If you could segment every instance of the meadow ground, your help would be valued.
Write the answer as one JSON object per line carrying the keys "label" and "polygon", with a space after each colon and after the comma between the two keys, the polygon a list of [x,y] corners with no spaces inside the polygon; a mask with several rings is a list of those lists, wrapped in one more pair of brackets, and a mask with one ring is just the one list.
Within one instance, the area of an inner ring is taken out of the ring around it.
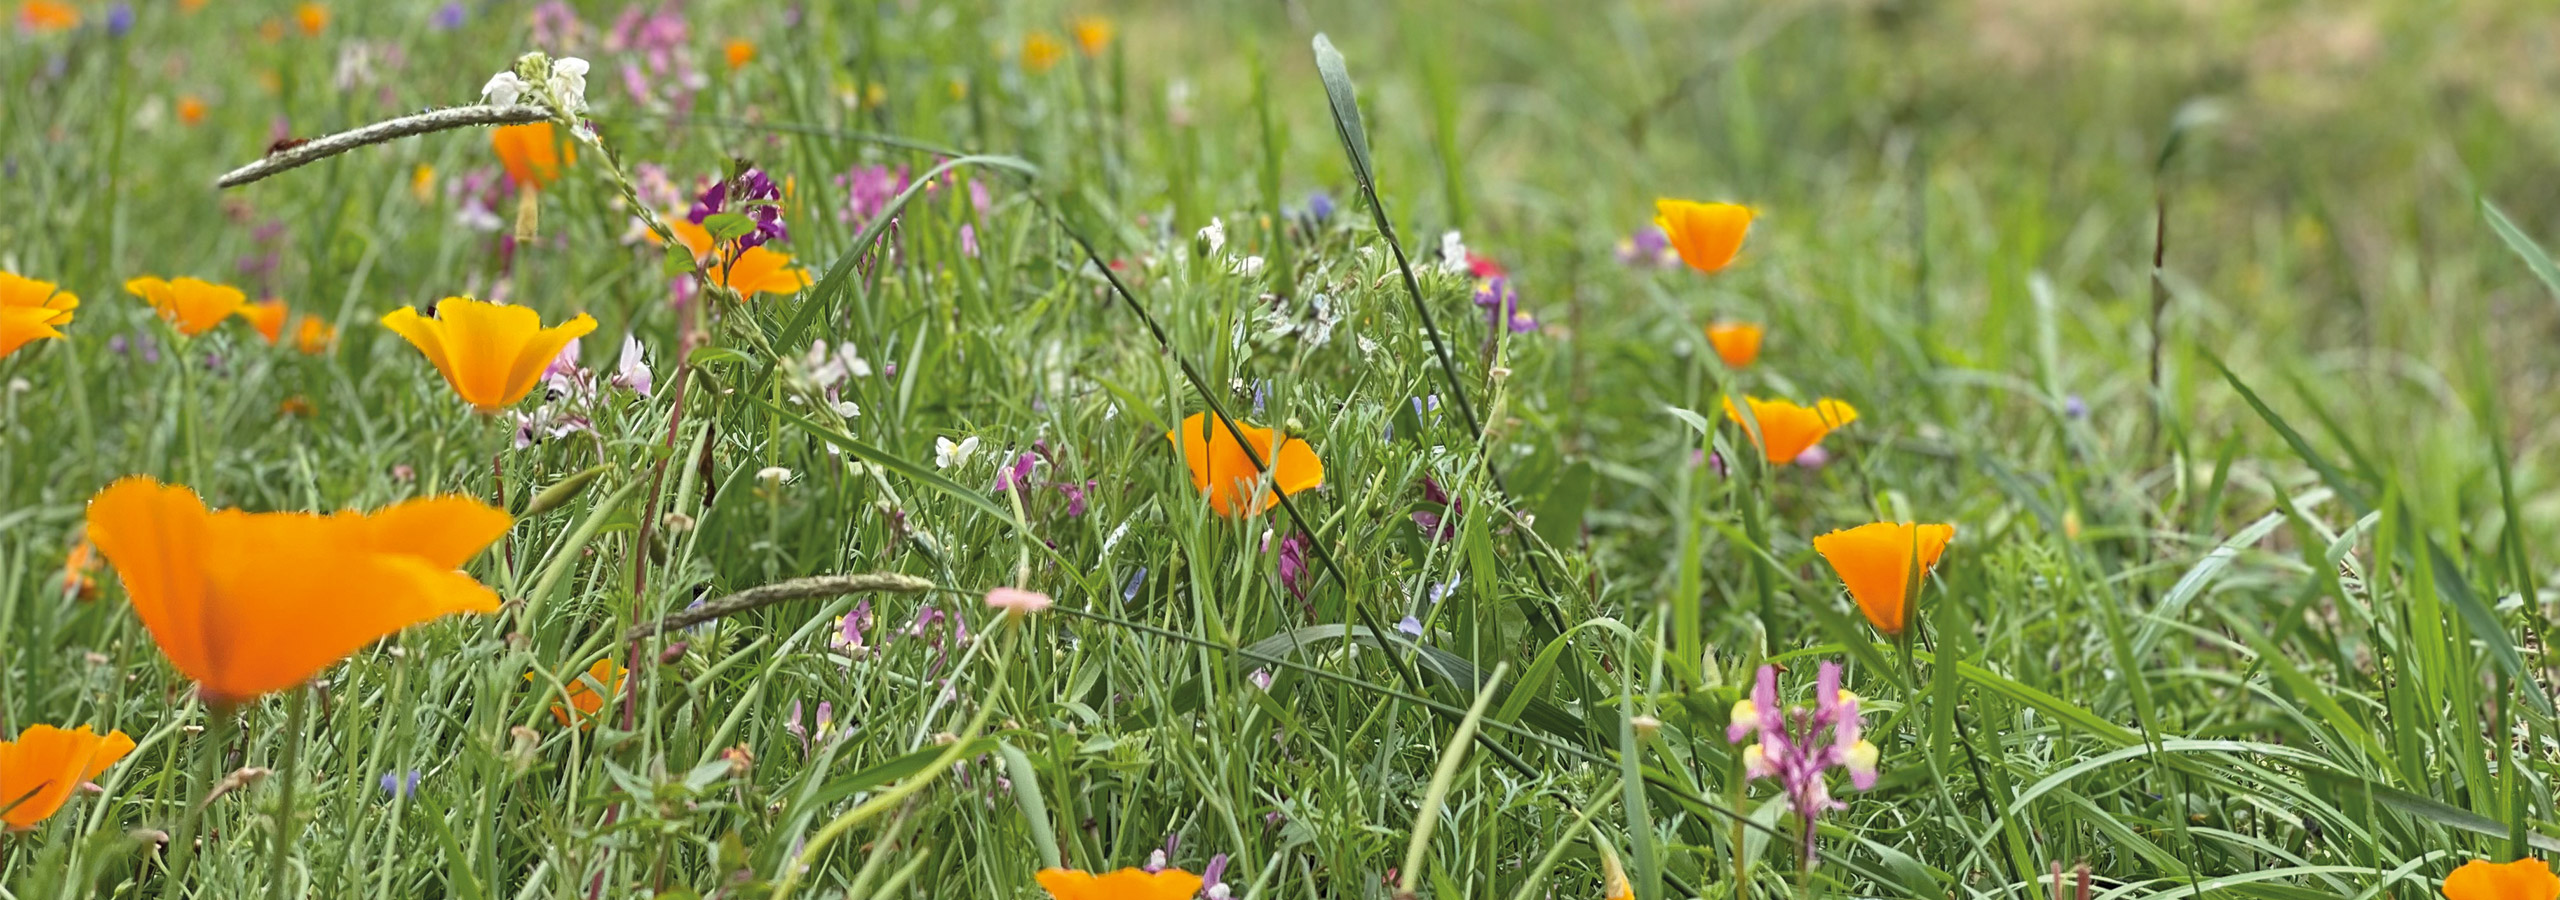
{"label": "meadow ground", "polygon": [[[2549,631],[2560,575],[2560,191],[2560,21],[2535,2],[2108,2],[2068,0],[1271,3],[246,3],[25,0],[0,40],[0,737],[0,897],[2010,897],[2554,900],[2556,722]],[[448,106],[417,133],[288,168],[333,146],[297,142]],[[263,158],[272,176],[223,189],[216,176]]]}

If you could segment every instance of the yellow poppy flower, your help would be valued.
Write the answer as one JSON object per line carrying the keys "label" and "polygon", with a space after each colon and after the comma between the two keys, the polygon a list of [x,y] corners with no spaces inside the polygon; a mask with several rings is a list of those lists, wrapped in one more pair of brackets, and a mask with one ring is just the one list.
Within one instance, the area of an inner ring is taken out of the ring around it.
{"label": "yellow poppy flower", "polygon": [[1837,399],[1824,398],[1809,408],[1783,400],[1745,399],[1751,411],[1751,420],[1747,422],[1729,397],[1723,403],[1728,419],[1742,426],[1754,444],[1762,447],[1767,458],[1771,463],[1786,464],[1817,444],[1829,433],[1856,420],[1858,414],[1854,407]]}
{"label": "yellow poppy flower", "polygon": [[1136,868],[1125,868],[1101,876],[1080,870],[1049,868],[1036,873],[1035,878],[1054,900],[1188,900],[1202,890],[1203,878],[1176,867],[1152,873]]}
{"label": "yellow poppy flower", "polygon": [[1955,528],[1949,524],[1874,523],[1819,536],[1812,544],[1838,574],[1867,619],[1883,634],[1900,635],[1908,625],[1908,593],[1913,577],[1914,552],[1918,555],[1921,578],[1934,568],[1954,534]]}
{"label": "yellow poppy flower", "polygon": [[1239,423],[1237,427],[1252,444],[1255,453],[1271,470],[1273,491],[1260,491],[1260,474],[1250,456],[1223,422],[1211,424],[1206,413],[1194,413],[1166,436],[1177,446],[1192,475],[1193,486],[1207,496],[1213,509],[1222,516],[1234,517],[1258,514],[1277,504],[1279,494],[1293,494],[1322,485],[1324,472],[1320,459],[1304,440],[1280,435],[1273,430]]}
{"label": "yellow poppy flower", "polygon": [[210,511],[191,489],[132,475],[95,494],[88,507],[87,538],[117,571],[142,622],[171,664],[198,683],[209,703],[233,704],[300,684],[350,653],[405,627],[456,612],[495,612],[499,601],[493,591],[457,569],[512,527],[512,517],[472,498],[449,496],[410,500],[373,513],[250,513],[237,510]]}
{"label": "yellow poppy flower", "polygon": [[191,337],[200,335],[216,326],[247,303],[245,294],[238,289],[193,278],[180,278],[172,281],[146,276],[126,281],[125,286],[128,291],[148,301],[182,334]]}
{"label": "yellow poppy flower", "polygon": [[532,390],[546,367],[569,341],[593,331],[598,323],[584,312],[560,325],[543,328],[539,315],[527,307],[498,305],[463,297],[449,297],[437,304],[434,317],[423,316],[407,305],[384,316],[380,322],[416,346],[462,398],[484,413],[518,403]]}
{"label": "yellow poppy flower", "polygon": [[1750,207],[1727,203],[1711,203],[1666,198],[1658,199],[1656,224],[1663,230],[1683,261],[1700,272],[1715,273],[1730,265],[1743,243],[1755,214]]}
{"label": "yellow poppy flower", "polygon": [[1717,322],[1706,327],[1705,333],[1718,356],[1728,368],[1740,369],[1751,365],[1759,355],[1765,331],[1763,327],[1756,324],[1737,322]]}
{"label": "yellow poppy flower", "polygon": [[1054,67],[1064,57],[1064,47],[1056,37],[1043,30],[1028,35],[1023,42],[1021,59],[1025,68],[1035,73],[1043,73]]}
{"label": "yellow poppy flower", "polygon": [[1073,39],[1083,53],[1089,56],[1099,56],[1113,40],[1116,28],[1111,20],[1098,16],[1085,16],[1075,19],[1071,24],[1070,29]]}
{"label": "yellow poppy flower", "polygon": [[30,830],[60,809],[80,785],[95,778],[134,749],[136,743],[120,730],[97,736],[87,724],[70,731],[38,723],[23,730],[16,741],[0,741],[0,811],[0,818],[10,830]]}
{"label": "yellow poppy flower", "polygon": [[5,358],[26,344],[39,339],[58,339],[64,337],[57,327],[69,323],[79,302],[75,295],[58,289],[55,284],[22,277],[5,271],[0,271],[0,358]]}

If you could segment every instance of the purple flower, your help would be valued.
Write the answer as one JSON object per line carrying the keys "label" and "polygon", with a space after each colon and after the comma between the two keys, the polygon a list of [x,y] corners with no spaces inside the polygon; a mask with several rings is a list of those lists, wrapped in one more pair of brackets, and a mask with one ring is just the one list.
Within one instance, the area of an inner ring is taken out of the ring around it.
{"label": "purple flower", "polygon": [[1269,691],[1275,679],[1273,673],[1267,668],[1257,668],[1247,676],[1248,682],[1252,684],[1257,688],[1266,692]]}
{"label": "purple flower", "polygon": [[1841,667],[1835,662],[1823,661],[1819,670],[1814,708],[1783,708],[1778,695],[1776,666],[1762,665],[1751,697],[1734,704],[1727,739],[1737,744],[1757,734],[1758,741],[1744,751],[1743,762],[1747,779],[1775,778],[1804,825],[1803,861],[1810,866],[1815,859],[1814,821],[1822,812],[1846,807],[1831,797],[1824,775],[1831,768],[1846,769],[1854,789],[1867,790],[1876,784],[1879,750],[1863,739],[1859,697],[1841,688]]}
{"label": "purple flower", "polygon": [[532,41],[539,47],[554,51],[567,51],[575,48],[585,27],[573,7],[563,0],[548,0],[533,9],[530,16]]}
{"label": "purple flower", "polygon": [[681,114],[688,111],[694,94],[708,84],[708,78],[694,65],[691,57],[689,25],[674,2],[665,2],[653,8],[636,3],[625,7],[605,37],[604,48],[624,58],[622,72],[625,88],[634,100],[656,111]]}
{"label": "purple flower", "polygon": [[711,216],[725,212],[736,212],[747,216],[755,223],[752,231],[735,239],[736,247],[742,251],[776,240],[789,240],[787,225],[782,221],[780,209],[781,191],[761,169],[750,168],[732,180],[715,183],[697,198],[688,213],[687,220],[700,226]]}
{"label": "purple flower", "polygon": [[1307,538],[1301,533],[1293,532],[1282,540],[1278,549],[1277,567],[1283,586],[1295,597],[1302,601],[1306,599],[1303,582],[1308,569],[1306,560]]}
{"label": "purple flower", "polygon": [[1485,311],[1489,327],[1496,329],[1506,328],[1513,333],[1524,333],[1536,330],[1538,322],[1519,307],[1519,299],[1507,276],[1495,276],[1480,282],[1474,296],[1474,303]]}
{"label": "purple flower", "polygon": [[1033,453],[1027,451],[1019,454],[1010,465],[1000,466],[997,473],[996,488],[999,492],[1015,490],[1017,487],[1027,489],[1035,486],[1031,479],[1037,458]]}
{"label": "purple flower", "polygon": [[380,778],[378,783],[382,792],[393,798],[414,797],[420,785],[422,773],[415,769],[404,772],[386,772]]}
{"label": "purple flower", "polygon": [[2067,396],[2064,401],[2064,412],[2067,418],[2074,419],[2084,419],[2088,416],[2089,410],[2087,404],[2081,396],[2075,393]]}
{"label": "purple flower", "polygon": [[1335,210],[1335,203],[1328,193],[1322,190],[1315,190],[1310,193],[1307,199],[1307,208],[1309,216],[1319,224],[1328,220]]}
{"label": "purple flower", "polygon": [[1059,491],[1067,499],[1066,515],[1072,518],[1084,515],[1088,509],[1087,494],[1096,488],[1098,482],[1089,479],[1081,485],[1065,481],[1050,482],[1049,486]]}
{"label": "purple flower", "polygon": [[1402,618],[1396,626],[1396,630],[1414,638],[1420,638],[1424,632],[1424,625],[1418,617],[1410,615]]}
{"label": "purple flower", "polygon": [[134,25],[135,13],[129,2],[117,2],[110,7],[106,15],[105,26],[106,32],[110,38],[121,38],[127,35]]}
{"label": "purple flower", "polygon": [[1125,586],[1122,591],[1124,602],[1133,601],[1143,587],[1149,570],[1144,566],[1140,566],[1134,573]]}
{"label": "purple flower", "polygon": [[829,641],[831,647],[857,657],[864,656],[873,649],[866,641],[865,630],[874,625],[874,615],[869,600],[861,600],[847,615],[837,617],[835,633],[830,636]]}
{"label": "purple flower", "polygon": [[653,375],[645,360],[642,347],[635,337],[627,334],[624,342],[615,373],[609,381],[613,386],[630,391],[644,399],[650,397],[653,387]]}
{"label": "purple flower", "polygon": [[1829,452],[1818,444],[1808,448],[1801,453],[1792,461],[1794,465],[1810,470],[1818,470],[1829,464],[1831,457]]}
{"label": "purple flower", "polygon": [[467,7],[459,0],[450,0],[437,9],[430,19],[430,27],[435,30],[448,31],[460,28],[465,22],[467,15]]}
{"label": "purple flower", "polygon": [[977,258],[980,254],[977,238],[973,225],[965,223],[958,228],[958,238],[961,251],[966,257]]}
{"label": "purple flower", "polygon": [[1657,226],[1649,224],[1640,227],[1619,242],[1616,248],[1616,258],[1622,264],[1642,268],[1668,267],[1679,263],[1679,256],[1670,245],[1667,234]]}
{"label": "purple flower", "polygon": [[1426,538],[1436,543],[1445,543],[1454,536],[1457,517],[1463,513],[1463,504],[1446,493],[1433,478],[1426,476],[1422,484],[1426,501],[1442,507],[1442,511],[1419,510],[1411,513],[1411,518],[1422,531]]}
{"label": "purple flower", "polygon": [[1229,862],[1229,855],[1222,853],[1214,855],[1203,870],[1202,877],[1205,887],[1205,897],[1209,900],[1226,900],[1232,895],[1232,889],[1225,883],[1224,878]]}
{"label": "purple flower", "polygon": [[860,229],[885,212],[890,202],[908,187],[909,180],[905,166],[893,168],[879,165],[856,168],[835,178],[835,183],[847,191],[846,205],[839,213],[839,220]]}

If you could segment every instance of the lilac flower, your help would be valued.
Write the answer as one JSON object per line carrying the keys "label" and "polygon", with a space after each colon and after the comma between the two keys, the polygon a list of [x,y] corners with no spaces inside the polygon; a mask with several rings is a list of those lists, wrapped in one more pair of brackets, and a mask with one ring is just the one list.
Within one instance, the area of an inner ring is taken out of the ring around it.
{"label": "lilac flower", "polygon": [[1257,668],[1247,676],[1248,682],[1252,684],[1258,689],[1268,692],[1275,679],[1273,673],[1267,668]]}
{"label": "lilac flower", "polygon": [[1224,878],[1229,862],[1229,855],[1222,853],[1214,855],[1203,870],[1202,877],[1205,887],[1204,897],[1208,900],[1228,900],[1232,895],[1232,889],[1225,883]]}
{"label": "lilac flower", "polygon": [[653,375],[644,358],[643,348],[633,335],[626,334],[615,373],[609,381],[615,387],[630,391],[643,399],[650,397],[653,389]]}
{"label": "lilac flower", "polygon": [[1422,530],[1425,537],[1436,543],[1445,543],[1454,536],[1457,517],[1463,513],[1462,501],[1455,500],[1441,488],[1433,478],[1426,476],[1423,482],[1425,500],[1443,508],[1440,512],[1421,510],[1411,513],[1412,520]]}
{"label": "lilac flower", "polygon": [[997,475],[996,488],[999,492],[1014,490],[1018,488],[1026,489],[1036,486],[1032,481],[1034,466],[1037,461],[1035,454],[1027,451],[1019,454],[1010,465],[999,466]]}
{"label": "lilac flower", "polygon": [[1806,866],[1815,860],[1815,820],[1822,812],[1846,807],[1831,797],[1823,774],[1832,767],[1847,769],[1854,789],[1871,789],[1877,781],[1878,748],[1863,739],[1859,697],[1841,688],[1841,667],[1827,660],[1820,665],[1813,710],[1780,706],[1776,666],[1762,665],[1752,697],[1734,704],[1727,739],[1737,744],[1756,734],[1759,739],[1742,754],[1747,779],[1776,778],[1805,827],[1802,851]]}
{"label": "lilac flower", "polygon": [[1830,452],[1819,445],[1815,445],[1806,449],[1792,461],[1794,465],[1810,470],[1818,470],[1829,464],[1831,457]]}
{"label": "lilac flower", "polygon": [[2066,396],[2064,403],[2064,412],[2067,418],[2074,419],[2084,419],[2088,416],[2089,410],[2087,404],[2079,394],[2074,393]]}
{"label": "lilac flower", "polygon": [[874,616],[869,599],[861,600],[847,615],[836,617],[835,632],[829,639],[830,646],[856,657],[865,656],[874,649],[866,642],[865,630],[874,626]]}
{"label": "lilac flower", "polygon": [[788,240],[788,228],[781,218],[781,193],[779,187],[760,169],[750,168],[731,180],[714,183],[697,198],[688,213],[687,220],[701,226],[710,216],[726,212],[742,213],[754,221],[754,230],[737,238],[734,244],[742,251],[776,240]]}
{"label": "lilac flower", "polygon": [[1318,223],[1327,222],[1335,210],[1335,203],[1328,193],[1322,190],[1315,190],[1310,193],[1307,199],[1307,210],[1310,217]]}
{"label": "lilac flower", "polygon": [[835,184],[847,191],[847,204],[838,216],[840,221],[861,228],[885,212],[889,203],[908,186],[909,180],[905,166],[893,168],[879,165],[856,168],[835,178]]}
{"label": "lilac flower", "polygon": [[980,256],[977,238],[973,225],[965,223],[959,226],[958,235],[960,249],[964,256],[971,258]]}
{"label": "lilac flower", "polygon": [[580,366],[581,342],[579,338],[571,338],[545,367],[541,377],[546,397],[551,400],[582,400],[592,393],[592,373]]}
{"label": "lilac flower", "polygon": [[110,7],[106,15],[105,28],[107,35],[111,38],[121,38],[127,35],[134,25],[135,13],[129,2],[117,2]]}
{"label": "lilac flower", "polygon": [[1675,249],[1671,247],[1667,235],[1657,226],[1648,224],[1640,227],[1619,242],[1616,248],[1616,257],[1620,263],[1638,268],[1656,268],[1677,265],[1680,261]]}
{"label": "lilac flower", "polygon": [[462,27],[467,17],[467,7],[459,0],[448,0],[431,16],[429,24],[432,29],[440,31],[450,31]]}
{"label": "lilac flower", "polygon": [[1419,638],[1424,634],[1424,626],[1420,619],[1415,616],[1409,615],[1402,618],[1396,626],[1396,630],[1410,637]]}
{"label": "lilac flower", "polygon": [[1278,572],[1283,585],[1291,594],[1302,601],[1306,599],[1303,583],[1308,567],[1306,560],[1307,538],[1301,533],[1293,532],[1282,540],[1278,549]]}
{"label": "lilac flower", "polygon": [[577,47],[585,27],[574,8],[564,0],[548,0],[533,9],[530,16],[532,42],[539,47],[554,51],[567,51]]}
{"label": "lilac flower", "polygon": [[414,797],[419,787],[423,774],[415,769],[404,772],[386,772],[380,778],[378,783],[382,792],[393,798]]}
{"label": "lilac flower", "polygon": [[509,410],[507,414],[515,423],[514,448],[525,449],[537,443],[561,438],[572,434],[591,430],[592,424],[588,417],[567,411],[562,404],[544,403],[528,414]]}
{"label": "lilac flower", "polygon": [[802,724],[802,701],[794,700],[783,726],[784,730],[790,734],[802,744],[805,753],[807,745],[807,730]]}
{"label": "lilac flower", "polygon": [[1098,482],[1089,479],[1080,485],[1070,481],[1050,481],[1049,486],[1059,491],[1066,499],[1066,515],[1071,518],[1080,517],[1087,512],[1087,494],[1098,486]]}
{"label": "lilac flower", "polygon": [[667,2],[652,8],[636,3],[625,7],[604,39],[605,50],[625,59],[622,72],[625,87],[635,101],[660,112],[683,113],[689,111],[694,94],[708,84],[708,78],[692,63],[689,26],[674,2]]}
{"label": "lilac flower", "polygon": [[1139,566],[1127,583],[1122,591],[1124,602],[1133,601],[1143,587],[1148,573],[1147,567]]}
{"label": "lilac flower", "polygon": [[1524,333],[1536,330],[1538,323],[1534,318],[1519,308],[1519,299],[1507,276],[1496,276],[1480,281],[1474,296],[1474,303],[1484,310],[1489,327],[1496,329],[1506,328],[1513,333]]}

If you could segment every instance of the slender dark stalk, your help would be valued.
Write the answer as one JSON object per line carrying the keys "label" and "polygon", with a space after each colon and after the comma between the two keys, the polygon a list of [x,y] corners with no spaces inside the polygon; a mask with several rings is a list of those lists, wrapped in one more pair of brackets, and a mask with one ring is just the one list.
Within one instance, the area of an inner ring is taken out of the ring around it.
{"label": "slender dark stalk", "polygon": [[310,689],[306,686],[298,686],[291,691],[285,735],[285,754],[276,771],[281,782],[279,799],[272,835],[274,862],[268,881],[268,896],[273,900],[280,900],[288,895],[287,883],[290,879],[290,862],[292,849],[300,829],[295,819],[296,786],[304,737],[306,706]]}

